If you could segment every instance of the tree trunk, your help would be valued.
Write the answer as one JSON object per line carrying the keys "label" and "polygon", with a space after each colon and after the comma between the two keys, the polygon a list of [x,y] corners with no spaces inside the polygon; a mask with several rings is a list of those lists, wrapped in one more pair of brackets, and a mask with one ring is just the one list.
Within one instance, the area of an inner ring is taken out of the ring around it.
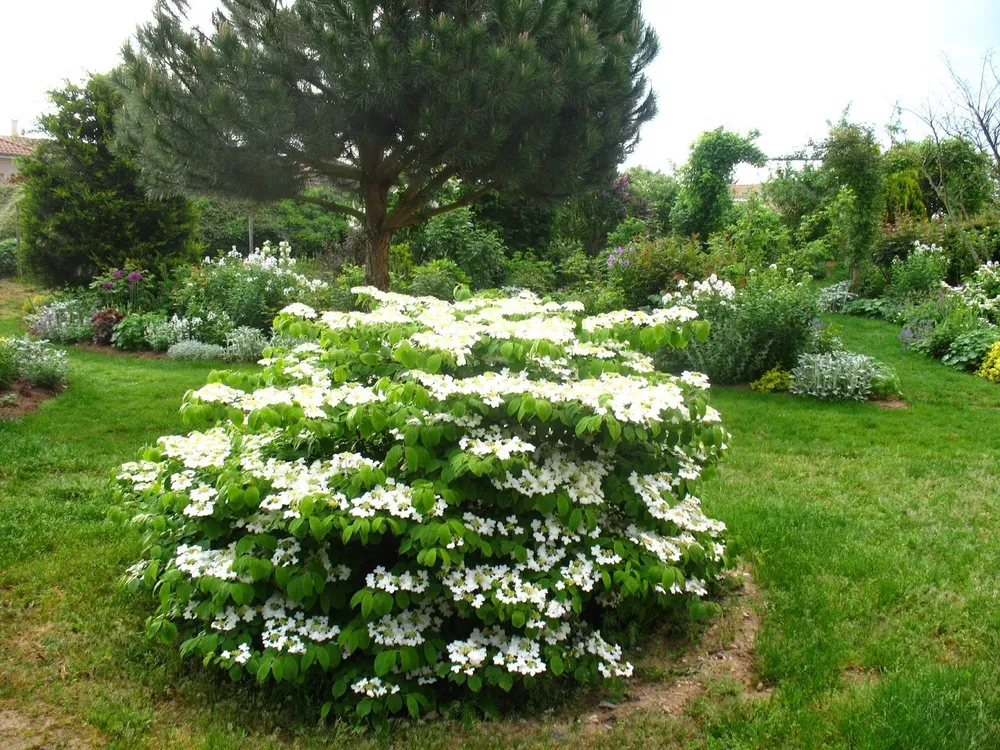
{"label": "tree trunk", "polygon": [[366,186],[365,198],[366,208],[365,224],[368,247],[368,254],[366,272],[366,284],[387,292],[389,285],[388,254],[392,231],[386,229],[386,222],[388,203],[388,186],[372,183]]}
{"label": "tree trunk", "polygon": [[380,234],[368,234],[368,255],[366,273],[366,283],[386,292],[389,287],[388,252],[392,234],[384,232]]}

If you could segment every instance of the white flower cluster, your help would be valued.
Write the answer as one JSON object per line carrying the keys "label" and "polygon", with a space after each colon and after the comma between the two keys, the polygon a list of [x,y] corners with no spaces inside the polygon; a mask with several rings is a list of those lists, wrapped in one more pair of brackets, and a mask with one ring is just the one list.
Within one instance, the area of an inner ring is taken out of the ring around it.
{"label": "white flower cluster", "polygon": [[728,281],[720,279],[713,274],[706,279],[695,282],[689,286],[685,280],[678,282],[679,291],[665,294],[663,300],[663,304],[667,309],[679,307],[683,309],[696,307],[699,302],[710,299],[719,301],[727,305],[734,299],[736,292],[735,286]]}

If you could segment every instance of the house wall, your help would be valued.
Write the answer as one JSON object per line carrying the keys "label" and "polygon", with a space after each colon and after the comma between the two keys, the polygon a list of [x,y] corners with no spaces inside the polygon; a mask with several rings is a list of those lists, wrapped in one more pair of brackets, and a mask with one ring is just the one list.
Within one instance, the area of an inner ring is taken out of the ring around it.
{"label": "house wall", "polygon": [[14,157],[0,155],[0,183],[5,182],[18,173],[13,163]]}

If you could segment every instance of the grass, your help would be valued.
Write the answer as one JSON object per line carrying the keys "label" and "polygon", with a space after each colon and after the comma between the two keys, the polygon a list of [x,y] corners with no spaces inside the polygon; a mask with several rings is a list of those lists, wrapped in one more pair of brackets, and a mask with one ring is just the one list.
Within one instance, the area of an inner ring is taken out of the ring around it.
{"label": "grass", "polygon": [[[106,520],[108,472],[156,436],[182,429],[176,411],[184,391],[203,382],[211,366],[71,352],[72,380],[67,392],[17,423],[0,424],[0,712],[14,710],[24,723],[53,727],[54,747],[78,737],[113,748],[457,747],[742,748],[1000,748],[1000,565],[999,387],[899,349],[891,325],[843,318],[844,337],[852,349],[876,356],[898,368],[910,408],[892,411],[866,404],[832,404],[718,388],[713,397],[733,435],[731,456],[705,488],[707,510],[726,521],[753,568],[765,600],[755,651],[758,679],[774,689],[769,698],[745,701],[735,685],[715,684],[680,715],[651,711],[632,713],[605,731],[590,731],[564,712],[463,727],[454,721],[401,725],[384,734],[317,726],[314,711],[301,697],[234,686],[180,660],[173,649],[146,642],[141,630],[150,602],[119,592],[114,583],[138,553],[137,538]],[[0,288],[0,334],[13,332],[16,286]],[[637,656],[647,676],[658,669]]]}

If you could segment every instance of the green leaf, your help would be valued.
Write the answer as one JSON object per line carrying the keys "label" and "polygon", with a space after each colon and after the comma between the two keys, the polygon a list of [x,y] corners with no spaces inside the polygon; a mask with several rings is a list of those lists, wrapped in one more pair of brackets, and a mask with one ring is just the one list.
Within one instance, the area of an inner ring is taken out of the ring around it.
{"label": "green leaf", "polygon": [[560,655],[554,654],[550,660],[549,665],[554,675],[558,676],[563,673],[565,666],[563,661]]}
{"label": "green leaf", "polygon": [[375,659],[374,666],[376,675],[381,676],[387,674],[396,666],[397,654],[395,650],[387,650],[378,654]]}

